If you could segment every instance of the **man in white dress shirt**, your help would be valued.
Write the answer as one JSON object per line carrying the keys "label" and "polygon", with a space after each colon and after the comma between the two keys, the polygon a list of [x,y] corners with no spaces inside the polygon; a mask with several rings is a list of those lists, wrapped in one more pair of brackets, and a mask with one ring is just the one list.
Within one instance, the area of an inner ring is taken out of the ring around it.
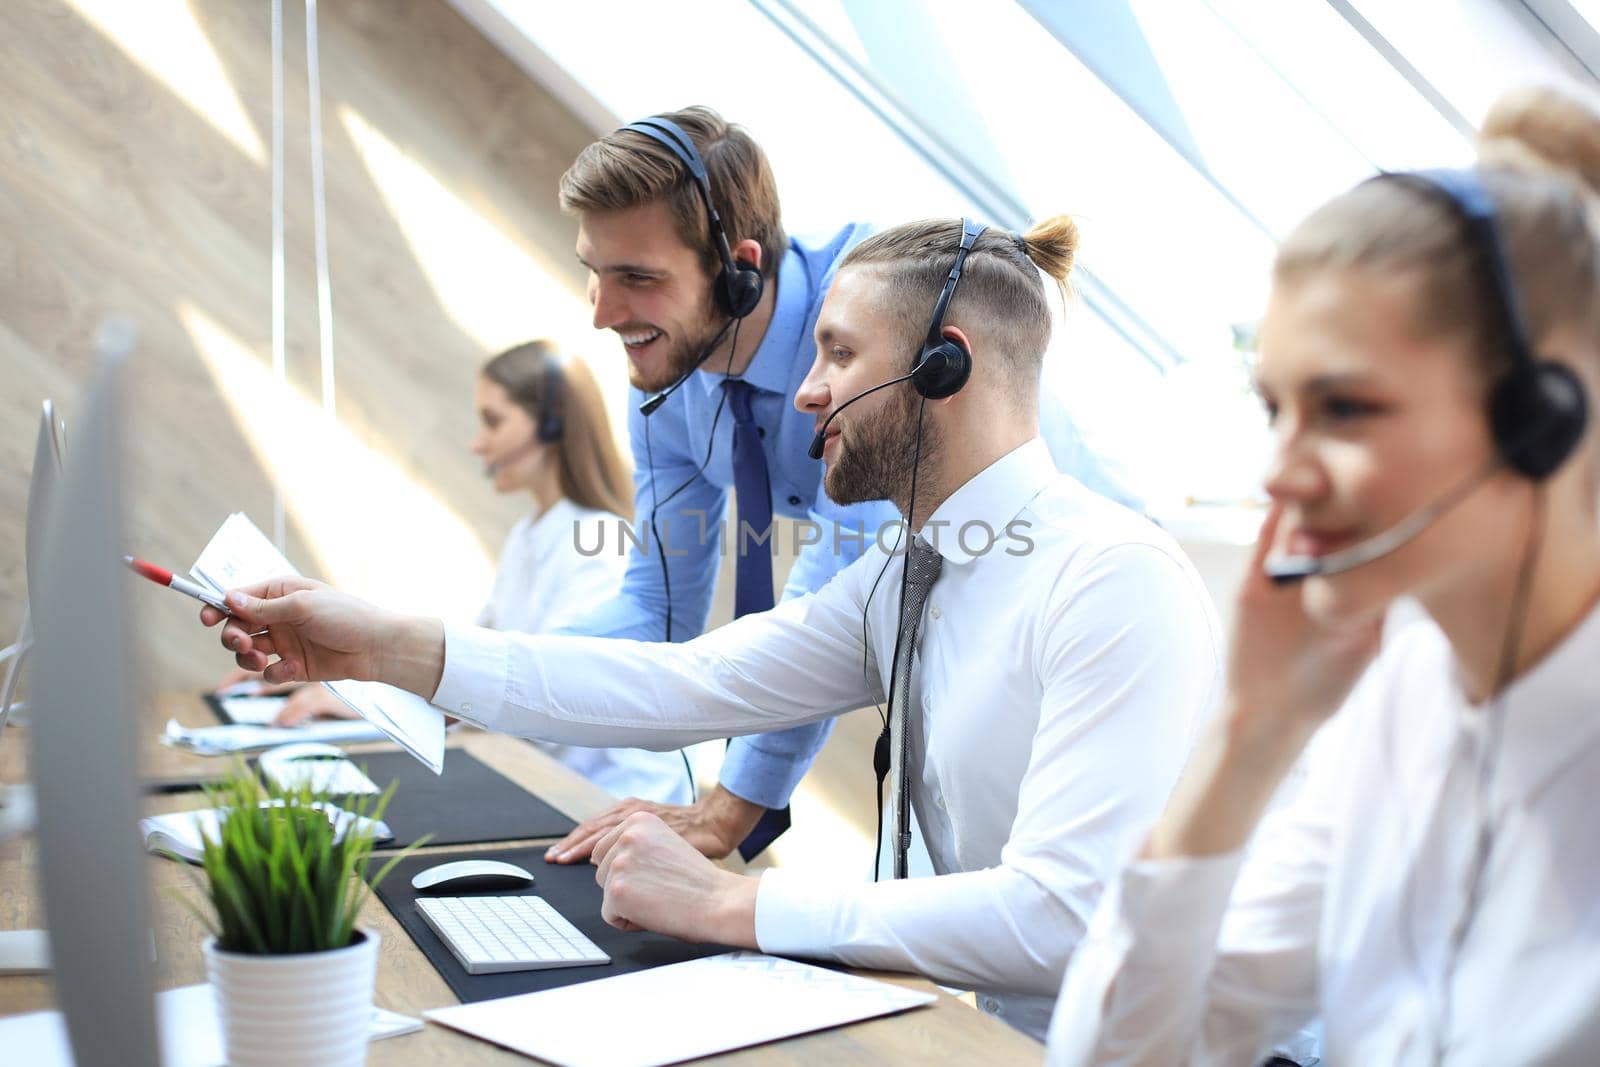
{"label": "man in white dress shirt", "polygon": [[[1171,539],[1146,520],[1056,472],[1037,430],[1037,388],[1051,321],[1039,267],[1064,283],[1077,241],[1070,219],[1053,218],[1021,236],[988,228],[975,239],[942,322],[928,323],[964,239],[964,225],[949,219],[900,227],[865,240],[842,265],[816,325],[817,358],[795,401],[826,430],[827,491],[834,500],[890,498],[936,554],[905,708],[910,797],[937,876],[866,884],[783,868],[748,877],[717,868],[653,815],[639,812],[615,828],[595,849],[608,922],[692,939],[922,974],[979,991],[980,1007],[1041,1036],[1064,969],[1108,877],[1132,845],[1130,834],[1161,811],[1219,679],[1218,629],[1201,581]],[[893,685],[903,558],[891,529],[825,587],[681,645],[490,632],[395,615],[301,578],[268,582],[240,592],[222,638],[241,663],[277,678],[376,678],[422,694],[447,711],[492,729],[565,743],[669,749],[704,739],[782,729],[885,701]],[[908,371],[926,340],[952,342],[970,356],[970,378],[950,396],[927,400],[905,381],[846,402]]]}

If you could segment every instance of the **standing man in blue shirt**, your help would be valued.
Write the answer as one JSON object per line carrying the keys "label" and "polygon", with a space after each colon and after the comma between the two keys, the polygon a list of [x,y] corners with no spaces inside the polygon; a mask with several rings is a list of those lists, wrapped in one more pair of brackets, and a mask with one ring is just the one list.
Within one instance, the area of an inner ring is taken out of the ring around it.
{"label": "standing man in blue shirt", "polygon": [[[629,432],[635,467],[636,517],[652,529],[647,551],[634,551],[619,595],[564,632],[642,640],[686,641],[704,631],[718,567],[729,488],[738,487],[738,515],[728,526],[737,560],[736,615],[772,607],[770,523],[775,514],[808,521],[799,528],[816,540],[800,551],[782,596],[816,591],[863,552],[898,515],[890,502],[837,506],[822,491],[822,464],[808,456],[815,421],[791,403],[814,358],[813,328],[837,264],[869,231],[854,223],[816,242],[788,237],[783,228],[776,184],[765,155],[748,133],[706,107],[691,107],[623,127],[586,148],[561,179],[560,206],[579,220],[577,255],[589,272],[588,290],[596,329],[615,331],[628,357],[631,400]],[[828,736],[831,721],[732,740],[716,788],[688,807],[630,798],[585,822],[546,853],[552,862],[581,862],[604,834],[634,811],[652,811],[709,857],[724,857],[736,847],[749,860],[788,826],[788,799]],[[1085,445],[1057,400],[1045,393],[1039,422],[1057,466],[1095,490],[1136,507]]]}

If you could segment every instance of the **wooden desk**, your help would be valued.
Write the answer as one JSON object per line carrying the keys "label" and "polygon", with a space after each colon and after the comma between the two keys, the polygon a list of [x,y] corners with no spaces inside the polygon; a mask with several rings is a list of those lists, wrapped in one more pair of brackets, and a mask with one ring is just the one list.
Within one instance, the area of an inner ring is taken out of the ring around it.
{"label": "wooden desk", "polygon": [[[1043,1061],[1042,1045],[943,993],[930,1007],[725,1055],[715,1061],[753,1065],[863,1063],[967,1064],[976,1062],[1034,1064]],[[205,981],[206,973],[200,946],[206,932],[183,901],[200,902],[190,869],[152,855],[148,868],[154,906],[158,990]],[[610,803],[610,796],[524,741],[475,731],[453,734],[450,747],[464,749],[579,821]],[[363,910],[362,923],[381,937],[376,999],[377,1005],[418,1017],[425,1010],[458,1002],[453,994],[385,907],[373,896]],[[368,1064],[515,1065],[533,1061],[431,1023],[420,1033],[375,1042],[369,1047]],[[31,837],[0,843],[0,929],[43,927],[47,922],[34,884],[36,850]],[[146,779],[176,780],[214,777],[227,762],[166,748],[152,741],[139,754]],[[0,1016],[53,1007],[52,983],[48,976],[0,976]],[[193,694],[170,694],[153,702],[145,736],[154,738],[170,716],[192,726],[210,721],[210,714]],[[24,780],[26,729],[19,729],[0,746],[0,782]],[[199,792],[149,795],[146,809],[154,814],[198,806],[204,798]],[[935,989],[927,981],[905,975],[871,975],[914,988]],[[459,851],[472,845],[422,851]],[[478,848],[503,848],[505,842]]]}

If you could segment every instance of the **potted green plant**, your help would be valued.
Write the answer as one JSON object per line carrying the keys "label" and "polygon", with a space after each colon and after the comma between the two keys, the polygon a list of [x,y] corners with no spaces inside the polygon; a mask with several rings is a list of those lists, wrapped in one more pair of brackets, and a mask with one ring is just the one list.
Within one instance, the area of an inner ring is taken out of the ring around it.
{"label": "potted green plant", "polygon": [[288,1067],[301,1064],[325,1067],[363,1064],[371,1017],[378,944],[377,934],[354,925],[367,895],[411,848],[388,860],[366,884],[361,879],[375,841],[375,831],[394,789],[347,803],[346,815],[308,787],[269,786],[244,770],[206,792],[217,814],[217,835],[203,834],[202,865],[210,909],[194,908],[211,933],[204,946],[208,975],[216,995],[228,1063],[234,1067]]}

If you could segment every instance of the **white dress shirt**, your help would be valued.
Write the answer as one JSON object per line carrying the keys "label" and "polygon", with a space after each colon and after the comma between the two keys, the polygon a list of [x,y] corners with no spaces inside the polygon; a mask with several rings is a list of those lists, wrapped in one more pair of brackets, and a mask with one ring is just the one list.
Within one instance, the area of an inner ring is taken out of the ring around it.
{"label": "white dress shirt", "polygon": [[[534,634],[561,629],[616,594],[629,557],[619,550],[618,517],[606,511],[583,507],[565,496],[543,513],[526,514],[511,529],[502,548],[493,589],[476,622],[480,627]],[[618,797],[637,796],[662,802],[687,803],[690,799],[688,773],[678,753],[648,751],[636,748],[598,748],[535,742],[542,750]],[[600,553],[585,555],[577,547],[605,546]]]}
{"label": "white dress shirt", "polygon": [[1313,743],[1306,782],[1295,802],[1266,820],[1246,855],[1134,862],[1106,894],[1064,985],[1051,1032],[1051,1063],[1248,1065],[1314,1015],[1323,1018],[1324,1063],[1355,1066],[1432,1064],[1435,1032],[1443,1033],[1449,1067],[1600,1063],[1600,726],[1595,667],[1600,658],[1599,608],[1503,696],[1504,731],[1486,808],[1498,826],[1482,885],[1482,903],[1459,954],[1447,1033],[1443,989],[1451,930],[1462,914],[1478,827],[1476,778],[1489,710],[1466,700],[1449,643],[1431,620],[1412,624],[1386,647],[1338,715]]}
{"label": "white dress shirt", "polygon": [[[757,895],[756,932],[761,950],[923,974],[980,991],[980,1006],[1041,1037],[1066,963],[1131,835],[1162,809],[1219,679],[1219,636],[1204,586],[1175,543],[1153,524],[1057,473],[1042,441],[1035,439],[992,464],[951,495],[921,531],[947,561],[927,603],[914,678],[922,718],[911,723],[912,803],[938,877],[869,884],[776,868],[765,872]],[[705,738],[778,729],[882,702],[889,686],[902,557],[875,546],[821,589],[678,646],[557,636],[534,639],[447,627],[445,669],[434,703],[494,729],[576,743],[632,742],[662,749]]]}

